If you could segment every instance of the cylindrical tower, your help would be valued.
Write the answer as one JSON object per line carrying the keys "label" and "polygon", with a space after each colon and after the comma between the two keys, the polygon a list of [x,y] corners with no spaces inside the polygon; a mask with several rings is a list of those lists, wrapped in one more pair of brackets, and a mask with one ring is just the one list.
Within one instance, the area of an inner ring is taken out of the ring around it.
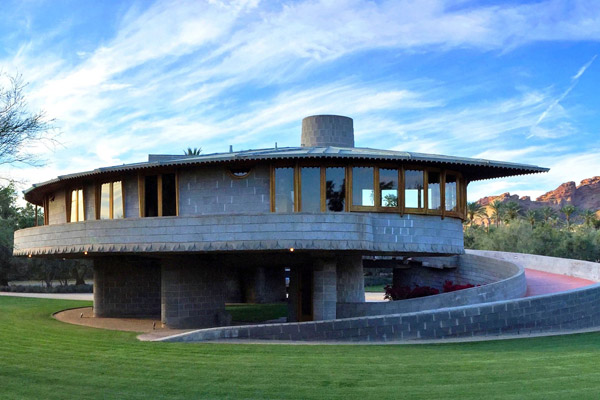
{"label": "cylindrical tower", "polygon": [[335,115],[317,115],[307,117],[302,120],[302,124],[301,147],[354,147],[354,140],[353,119],[348,117]]}

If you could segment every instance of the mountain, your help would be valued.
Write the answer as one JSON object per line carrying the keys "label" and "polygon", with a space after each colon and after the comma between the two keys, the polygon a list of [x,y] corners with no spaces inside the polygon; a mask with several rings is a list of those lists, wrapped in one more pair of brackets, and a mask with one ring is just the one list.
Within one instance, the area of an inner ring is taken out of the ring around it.
{"label": "mountain", "polygon": [[591,209],[595,211],[600,215],[600,175],[592,178],[582,180],[580,184],[576,185],[573,181],[564,183],[555,189],[546,193],[534,200],[527,196],[520,197],[516,194],[505,193],[495,196],[489,196],[482,198],[476,202],[486,207],[497,199],[503,203],[507,203],[511,201],[517,202],[520,206],[523,212],[532,209],[537,209],[548,206],[558,211],[562,207],[567,204],[572,204],[579,210]]}

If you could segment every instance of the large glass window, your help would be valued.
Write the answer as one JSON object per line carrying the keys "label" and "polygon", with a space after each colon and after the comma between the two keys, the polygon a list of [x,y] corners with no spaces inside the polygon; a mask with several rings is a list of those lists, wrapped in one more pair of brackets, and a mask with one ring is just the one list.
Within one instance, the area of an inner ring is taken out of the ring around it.
{"label": "large glass window", "polygon": [[330,168],[326,168],[326,210],[336,212],[344,211],[345,207],[345,167],[332,167]]}
{"label": "large glass window", "polygon": [[437,172],[433,172],[429,171],[428,174],[428,210],[441,210],[441,174]]}
{"label": "large glass window", "polygon": [[288,167],[290,168],[275,168],[275,212],[289,213],[294,212],[294,168]]}
{"label": "large glass window", "polygon": [[424,184],[423,171],[417,170],[405,170],[405,208],[413,208],[420,209],[424,208]]}
{"label": "large glass window", "polygon": [[70,200],[70,222],[76,222],[85,220],[84,204],[83,189],[77,189],[71,191]]}
{"label": "large glass window", "polygon": [[457,211],[457,179],[456,175],[446,174],[445,187],[445,209],[448,211]]}
{"label": "large glass window", "polygon": [[352,170],[352,205],[357,206],[375,206],[374,191],[374,167],[354,167]]}
{"label": "large glass window", "polygon": [[381,168],[383,169],[379,169],[379,179],[380,201],[381,202],[380,206],[385,207],[398,207],[398,169],[385,169]]}
{"label": "large glass window", "polygon": [[122,184],[120,180],[115,182],[103,183],[100,189],[100,211],[99,215],[100,219],[119,219],[124,217],[123,208],[123,203]]}
{"label": "large glass window", "polygon": [[175,172],[170,174],[150,175],[144,177],[144,210],[143,214],[145,217],[168,216],[173,216],[177,215],[177,181]]}
{"label": "large glass window", "polygon": [[301,211],[308,212],[321,212],[321,178],[320,180],[321,171],[319,167],[305,167],[301,169]]}

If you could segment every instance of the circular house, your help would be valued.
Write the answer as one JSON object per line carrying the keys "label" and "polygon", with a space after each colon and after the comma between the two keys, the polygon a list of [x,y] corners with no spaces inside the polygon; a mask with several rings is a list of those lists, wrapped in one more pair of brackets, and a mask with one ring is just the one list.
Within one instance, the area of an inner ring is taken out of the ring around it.
{"label": "circular house", "polygon": [[464,253],[462,223],[466,216],[467,186],[471,181],[548,171],[535,166],[476,159],[354,147],[353,119],[335,115],[316,115],[302,120],[301,147],[273,148],[201,155],[150,155],[147,162],[109,167],[62,176],[26,189],[24,199],[44,209],[45,225],[16,231],[14,255],[31,257],[90,258],[94,265],[94,315],[110,317],[158,316],[169,327],[209,327],[229,324],[224,302],[270,302],[286,300],[286,268],[289,272],[289,321],[335,320],[338,304],[364,302],[363,260],[394,257],[455,255]]}

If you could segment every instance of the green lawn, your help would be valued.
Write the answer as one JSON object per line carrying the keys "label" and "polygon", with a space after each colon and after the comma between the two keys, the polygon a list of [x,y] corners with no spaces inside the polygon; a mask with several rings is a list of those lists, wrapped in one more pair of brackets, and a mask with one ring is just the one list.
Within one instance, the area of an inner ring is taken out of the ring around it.
{"label": "green lawn", "polygon": [[288,312],[287,303],[274,303],[270,304],[228,304],[225,309],[230,313],[234,322],[259,322],[276,319],[287,316]]}
{"label": "green lawn", "polygon": [[381,293],[385,292],[384,287],[387,285],[371,285],[369,286],[365,286],[365,292],[374,292],[378,293],[381,292]]}
{"label": "green lawn", "polygon": [[600,390],[600,333],[545,338],[461,344],[394,346],[331,346],[152,343],[136,341],[134,333],[116,332],[69,325],[51,319],[50,313],[64,308],[90,305],[86,302],[0,297],[0,399],[187,399],[228,398],[361,399],[498,399],[596,399]]}

